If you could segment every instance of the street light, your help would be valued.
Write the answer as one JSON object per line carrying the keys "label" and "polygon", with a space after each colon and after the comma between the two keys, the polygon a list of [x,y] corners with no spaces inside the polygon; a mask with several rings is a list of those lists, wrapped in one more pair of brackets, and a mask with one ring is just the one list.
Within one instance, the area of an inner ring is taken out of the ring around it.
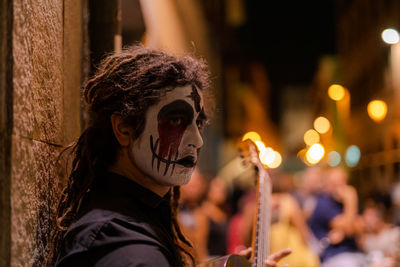
{"label": "street light", "polygon": [[251,131],[252,132],[248,132],[243,136],[242,141],[244,141],[248,139],[249,139],[254,142],[259,141],[261,141],[261,137],[260,136],[257,132]]}
{"label": "street light", "polygon": [[398,43],[400,39],[399,34],[395,29],[388,28],[390,29],[386,29],[382,32],[381,36],[384,42],[386,42],[388,44],[394,44]]}
{"label": "street light", "polygon": [[308,150],[306,153],[306,160],[311,164],[315,164],[319,162],[323,157],[325,153],[325,151],[324,147],[320,144],[313,144]]}
{"label": "street light", "polygon": [[310,129],[306,131],[304,135],[304,141],[308,146],[312,146],[314,144],[319,142],[320,141],[320,137],[317,131],[313,130],[314,129]]}
{"label": "street light", "polygon": [[329,131],[330,127],[330,123],[328,119],[322,116],[321,116],[314,120],[314,127],[316,130],[318,132],[322,134],[323,134]]}
{"label": "street light", "polygon": [[275,168],[279,167],[282,161],[282,158],[279,152],[275,151],[274,150],[275,157],[274,155],[274,159],[270,164],[266,165],[270,168]]}
{"label": "street light", "polygon": [[338,84],[332,84],[328,89],[328,94],[330,98],[336,101],[339,101],[343,99],[345,95],[345,88],[342,86]]}
{"label": "street light", "polygon": [[268,147],[267,147],[262,151],[260,151],[259,157],[261,162],[265,165],[268,165],[274,162],[276,156],[275,152],[272,148]]}
{"label": "street light", "polygon": [[328,165],[332,167],[338,166],[341,160],[341,158],[340,154],[336,151],[331,151],[328,155]]}
{"label": "street light", "polygon": [[382,32],[382,37],[383,41],[390,45],[389,56],[388,54],[389,60],[388,69],[390,73],[391,78],[390,79],[391,85],[393,89],[394,94],[394,101],[391,101],[394,108],[393,109],[397,117],[400,113],[398,108],[400,96],[400,37],[398,31],[392,28],[388,28]]}
{"label": "street light", "polygon": [[383,120],[386,116],[387,112],[387,105],[384,101],[380,100],[374,100],[369,102],[367,108],[368,114],[370,117],[372,119],[377,122],[379,122]]}

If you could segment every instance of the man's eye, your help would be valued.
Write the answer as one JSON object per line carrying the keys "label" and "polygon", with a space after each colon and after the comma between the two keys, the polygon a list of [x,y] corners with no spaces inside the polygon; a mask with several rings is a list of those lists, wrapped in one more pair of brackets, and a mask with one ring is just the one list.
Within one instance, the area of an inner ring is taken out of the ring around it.
{"label": "man's eye", "polygon": [[196,120],[196,124],[199,129],[202,129],[204,125],[204,121],[202,120]]}
{"label": "man's eye", "polygon": [[173,118],[169,120],[170,125],[172,126],[176,126],[181,125],[182,122],[182,118]]}

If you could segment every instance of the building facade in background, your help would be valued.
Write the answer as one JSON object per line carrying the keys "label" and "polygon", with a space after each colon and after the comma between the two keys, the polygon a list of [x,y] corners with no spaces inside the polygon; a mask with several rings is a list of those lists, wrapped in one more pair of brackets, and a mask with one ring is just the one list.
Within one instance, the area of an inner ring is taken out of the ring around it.
{"label": "building facade in background", "polygon": [[[332,122],[333,130],[331,143],[337,147],[330,147],[339,151],[342,156],[342,164],[346,166],[344,162],[346,149],[352,145],[359,146],[361,153],[361,158],[356,166],[348,168],[352,182],[356,187],[362,199],[374,195],[390,195],[391,187],[400,177],[400,87],[397,81],[400,77],[398,70],[398,63],[393,64],[395,60],[393,51],[400,48],[400,44],[390,46],[382,41],[381,34],[385,28],[394,28],[400,31],[400,2],[396,0],[378,1],[352,0],[354,1],[336,1],[336,11],[337,26],[336,30],[337,50],[337,55],[321,58],[317,73],[314,79],[314,92],[316,96],[314,105],[316,114],[327,116]],[[388,112],[385,119],[377,123],[368,116],[367,107],[368,103],[375,99],[384,100],[388,106]],[[340,84],[347,89],[346,101],[334,101],[329,98],[327,92],[330,84]]]}

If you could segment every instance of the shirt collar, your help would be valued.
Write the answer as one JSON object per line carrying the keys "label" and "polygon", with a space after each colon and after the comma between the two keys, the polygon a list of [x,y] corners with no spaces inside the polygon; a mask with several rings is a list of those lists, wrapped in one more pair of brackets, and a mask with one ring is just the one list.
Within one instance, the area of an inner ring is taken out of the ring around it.
{"label": "shirt collar", "polygon": [[165,204],[169,205],[170,197],[170,191],[163,197],[144,187],[132,180],[128,178],[118,174],[112,172],[108,172],[104,177],[98,177],[98,181],[104,189],[113,194],[117,194],[121,196],[128,195],[140,201],[144,204],[152,208],[157,208],[161,204]]}

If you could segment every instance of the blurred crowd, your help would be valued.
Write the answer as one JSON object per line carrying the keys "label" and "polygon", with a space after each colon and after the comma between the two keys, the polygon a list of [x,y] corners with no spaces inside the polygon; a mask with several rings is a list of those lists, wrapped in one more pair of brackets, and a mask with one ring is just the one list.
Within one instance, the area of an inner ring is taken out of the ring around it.
{"label": "blurred crowd", "polygon": [[[293,248],[292,254],[283,260],[282,265],[287,263],[292,267],[335,267],[340,266],[353,267],[399,267],[400,257],[400,184],[394,187],[389,201],[373,196],[360,200],[356,189],[348,183],[348,173],[340,167],[323,168],[316,165],[295,174],[291,174],[275,170],[270,173],[272,179],[270,245],[272,253],[287,247]],[[178,217],[184,233],[192,241],[196,256],[202,262],[224,255],[236,253],[251,246],[254,216],[257,204],[255,187],[243,188],[219,177],[208,177],[196,170],[188,184],[181,187],[181,199]]]}

